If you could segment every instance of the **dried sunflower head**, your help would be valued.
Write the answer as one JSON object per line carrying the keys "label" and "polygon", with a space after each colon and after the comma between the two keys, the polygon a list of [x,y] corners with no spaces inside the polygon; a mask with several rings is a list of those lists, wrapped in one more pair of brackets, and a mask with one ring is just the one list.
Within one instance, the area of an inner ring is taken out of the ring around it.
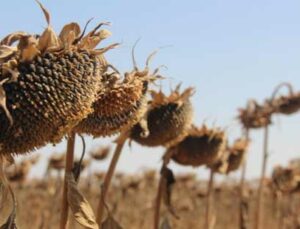
{"label": "dried sunflower head", "polygon": [[[274,91],[271,99],[266,101],[266,104],[273,108],[275,113],[278,113],[288,115],[294,114],[300,110],[300,92],[296,93],[294,93],[293,86],[288,83],[282,83],[277,86]],[[282,86],[286,86],[289,90],[289,95],[286,95],[275,98],[279,90]]]}
{"label": "dried sunflower head", "polygon": [[219,129],[209,129],[204,125],[200,128],[193,127],[189,132],[188,136],[175,146],[169,148],[167,152],[169,154],[173,154],[172,159],[176,162],[182,165],[200,166],[203,165],[212,165],[218,161],[221,157],[225,149],[226,145],[226,136],[225,132]]}
{"label": "dried sunflower head", "polygon": [[188,134],[188,130],[191,126],[193,118],[193,108],[190,99],[191,95],[195,92],[193,88],[187,88],[181,94],[179,85],[176,89],[171,92],[169,96],[166,96],[161,90],[158,92],[152,91],[152,98],[145,118],[132,128],[131,133],[131,139],[142,145],[151,147],[160,146],[164,146],[169,147],[178,143]]}
{"label": "dried sunflower head", "polygon": [[242,124],[245,129],[255,129],[264,127],[271,124],[271,117],[273,113],[273,109],[272,109],[268,106],[262,106],[258,104],[255,100],[252,100],[248,101],[247,106],[245,109],[239,109],[239,114],[238,118]]}
{"label": "dried sunflower head", "polygon": [[108,146],[104,147],[101,147],[95,150],[92,150],[90,153],[91,158],[95,160],[100,161],[107,159],[108,155],[109,157],[110,151],[110,147]]}
{"label": "dried sunflower head", "polygon": [[95,137],[108,136],[118,133],[125,130],[128,130],[140,120],[144,114],[147,108],[147,100],[146,96],[150,83],[160,77],[157,75],[158,69],[155,69],[154,72],[150,72],[148,65],[153,54],[151,54],[146,61],[146,66],[144,70],[139,70],[136,65],[134,59],[134,69],[130,72],[125,73],[123,79],[121,79],[117,70],[113,68],[114,72],[105,74],[103,78],[103,82],[105,86],[103,90],[99,92],[97,100],[93,105],[94,111],[75,128],[75,131],[79,133],[89,134]]}
{"label": "dried sunflower head", "polygon": [[106,30],[99,30],[99,25],[85,36],[76,22],[65,25],[58,37],[50,25],[50,14],[41,6],[47,20],[48,26],[41,35],[31,35],[24,32],[16,32],[5,37],[0,43],[0,105],[2,109],[0,109],[0,154],[16,154],[28,152],[51,142],[56,143],[80,121],[93,111],[92,104],[96,99],[97,94],[101,88],[101,76],[107,64],[102,54],[115,45],[100,49],[95,49],[98,43],[111,34]]}
{"label": "dried sunflower head", "polygon": [[280,166],[278,166],[274,168],[272,175],[272,183],[274,188],[279,191],[287,193],[294,191],[299,188],[300,180],[300,175],[296,173],[295,172],[293,169],[289,168],[284,168]]}
{"label": "dried sunflower head", "polygon": [[27,177],[29,173],[32,166],[32,164],[30,160],[23,160],[22,162],[11,166],[7,167],[5,172],[7,177],[9,181],[14,182],[24,182]]}
{"label": "dried sunflower head", "polygon": [[66,157],[65,153],[58,154],[56,153],[54,154],[49,158],[48,163],[48,169],[61,170],[65,168],[65,165]]}
{"label": "dried sunflower head", "polygon": [[229,153],[228,160],[227,158],[228,167],[226,172],[227,174],[233,171],[235,171],[239,169],[245,160],[246,158],[247,150],[249,143],[249,141],[245,139],[237,139],[232,146],[228,149]]}

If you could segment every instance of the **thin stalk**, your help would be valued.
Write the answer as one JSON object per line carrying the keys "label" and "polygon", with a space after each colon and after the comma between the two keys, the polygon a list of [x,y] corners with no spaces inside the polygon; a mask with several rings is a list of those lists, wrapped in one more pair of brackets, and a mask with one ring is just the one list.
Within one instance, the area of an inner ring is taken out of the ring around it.
{"label": "thin stalk", "polygon": [[[164,177],[161,173],[160,176],[159,182],[158,186],[158,189],[155,202],[154,220],[154,229],[159,229],[160,213],[161,200],[162,198],[163,189],[165,185],[164,183],[166,182]],[[162,172],[165,165],[163,164],[161,171]]]}
{"label": "thin stalk", "polygon": [[265,126],[264,131],[264,136],[263,155],[263,159],[261,175],[259,184],[258,193],[256,217],[256,223],[255,227],[256,229],[260,229],[261,227],[261,220],[263,212],[262,205],[263,198],[264,182],[266,171],[267,162],[268,156],[268,146],[269,130],[268,126]]}
{"label": "thin stalk", "polygon": [[98,205],[97,214],[96,220],[100,228],[101,229],[101,225],[103,217],[105,206],[105,200],[111,181],[113,175],[118,161],[122,151],[123,147],[125,143],[128,138],[128,133],[124,133],[123,135],[122,133],[117,141],[117,144],[113,157],[109,166],[109,168],[105,176],[104,181],[101,187],[101,191],[100,198]]}
{"label": "thin stalk", "polygon": [[210,229],[211,229],[214,227],[213,216],[213,197],[214,179],[214,171],[212,170],[210,170],[210,175],[207,192],[206,205],[205,225],[205,228]]}
{"label": "thin stalk", "polygon": [[293,92],[293,88],[291,84],[286,82],[282,82],[284,83],[279,84],[274,90],[271,96],[271,101],[273,101],[281,88],[284,86],[286,86],[288,88],[290,96],[291,95],[295,94]]}
{"label": "thin stalk", "polygon": [[160,172],[160,176],[157,193],[155,201],[154,220],[154,229],[158,229],[159,228],[160,216],[160,212],[161,202],[163,194],[164,188],[165,188],[167,184],[165,183],[167,182],[165,177],[164,175],[164,171],[169,163],[172,157],[174,152],[170,151],[166,151],[168,152],[164,154],[163,159],[163,163]]}
{"label": "thin stalk", "polygon": [[[240,185],[239,202],[239,222],[239,228],[241,229],[245,229],[246,227],[246,223],[244,218],[244,214],[245,215],[243,211],[244,211],[243,203],[244,199],[245,185],[246,172],[247,164],[247,159],[246,157],[242,165],[241,176],[240,181]],[[244,134],[247,142],[249,141],[249,129],[246,129]]]}
{"label": "thin stalk", "polygon": [[65,174],[63,190],[62,203],[61,214],[60,225],[60,229],[65,229],[67,228],[68,218],[68,210],[67,191],[67,184],[66,175],[67,173],[72,171],[73,166],[74,156],[75,139],[76,135],[75,132],[71,132],[68,136],[67,145],[67,152],[65,168]]}

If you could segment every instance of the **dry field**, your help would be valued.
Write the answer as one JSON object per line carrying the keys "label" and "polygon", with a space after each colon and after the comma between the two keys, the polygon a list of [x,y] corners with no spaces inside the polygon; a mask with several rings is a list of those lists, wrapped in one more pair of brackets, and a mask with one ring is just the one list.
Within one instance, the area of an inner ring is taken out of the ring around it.
{"label": "dry field", "polygon": [[[138,228],[148,229],[153,228],[153,222],[154,202],[158,181],[154,171],[149,171],[138,177],[133,177],[122,174],[117,174],[116,178],[109,192],[108,196],[111,213],[123,228],[140,229]],[[17,213],[17,223],[22,229],[43,228],[58,228],[59,224],[61,195],[62,189],[62,181],[53,177],[43,180],[31,180],[22,184],[16,183],[14,187],[18,200],[19,209]],[[180,229],[191,228],[204,228],[207,182],[196,180],[195,176],[191,175],[178,175],[173,188],[172,200],[176,213],[181,219],[176,219],[168,213],[164,207],[162,210],[161,217],[161,221],[168,219],[172,227]],[[280,199],[276,198],[272,189],[267,185],[264,194],[264,214],[262,228],[287,228],[294,229],[300,227],[300,196],[298,192],[284,197]],[[229,229],[238,228],[238,214],[239,202],[237,197],[239,192],[238,186],[231,181],[220,184],[216,184],[213,195],[216,220],[215,229]],[[80,181],[80,189],[85,195],[95,210],[99,197],[99,185],[101,181],[101,173],[98,178],[94,177],[89,180],[85,178]],[[247,185],[247,189],[248,197],[246,202],[248,206],[249,228],[253,228],[253,225],[256,207],[256,197],[257,193]],[[81,228],[70,216],[69,228]],[[5,221],[2,217],[1,222]]]}

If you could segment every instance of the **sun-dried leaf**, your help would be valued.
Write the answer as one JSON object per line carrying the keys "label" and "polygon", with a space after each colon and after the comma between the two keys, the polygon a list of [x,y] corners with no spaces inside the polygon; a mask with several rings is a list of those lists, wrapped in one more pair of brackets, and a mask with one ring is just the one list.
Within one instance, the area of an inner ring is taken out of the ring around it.
{"label": "sun-dried leaf", "polygon": [[161,223],[160,229],[171,229],[171,226],[167,217],[166,216],[163,220],[162,225]]}
{"label": "sun-dried leaf", "polygon": [[9,46],[13,44],[15,42],[19,40],[24,36],[27,36],[28,34],[24,32],[20,31],[16,32],[15,32],[8,35],[1,40],[0,45],[5,45]]}
{"label": "sun-dried leaf", "polygon": [[67,187],[68,193],[67,191],[68,202],[72,212],[75,219],[78,223],[86,228],[93,229],[97,229],[99,228],[96,222],[96,219],[92,209],[89,203],[88,202],[78,189],[73,174],[69,172],[69,173],[66,174]]}
{"label": "sun-dried leaf", "polygon": [[59,42],[58,38],[55,33],[53,29],[49,26],[44,30],[44,31],[39,39],[38,44],[38,49],[42,52],[44,52],[50,49],[56,48],[59,47]]}
{"label": "sun-dried leaf", "polygon": [[65,25],[61,31],[59,35],[59,38],[64,46],[67,47],[69,47],[75,40],[80,34],[81,33],[80,26],[76,23],[68,23],[70,24]]}
{"label": "sun-dried leaf", "polygon": [[104,229],[122,229],[122,228],[119,224],[113,217],[109,215],[103,223],[102,222],[101,228]]}
{"label": "sun-dried leaf", "polygon": [[50,14],[49,13],[41,3],[37,0],[36,1],[39,5],[42,10],[48,25],[50,24]]}
{"label": "sun-dried leaf", "polygon": [[164,202],[167,207],[169,211],[174,217],[178,219],[179,218],[176,213],[173,206],[172,205],[171,199],[172,195],[172,189],[175,182],[175,177],[171,169],[170,169],[165,166],[162,169],[161,173],[163,180],[164,178],[163,187],[163,198]]}

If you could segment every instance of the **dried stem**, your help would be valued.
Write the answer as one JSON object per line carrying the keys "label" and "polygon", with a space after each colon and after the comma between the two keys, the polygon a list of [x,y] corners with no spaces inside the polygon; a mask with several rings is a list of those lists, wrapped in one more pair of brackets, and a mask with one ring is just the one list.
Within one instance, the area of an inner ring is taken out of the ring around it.
{"label": "dried stem", "polygon": [[[244,200],[245,184],[246,173],[247,163],[247,159],[246,157],[242,165],[241,176],[240,181],[240,185],[239,202],[239,227],[240,229],[244,229],[247,228],[246,223],[247,223],[244,216],[245,216],[243,204],[244,204]],[[249,140],[249,129],[247,128],[244,133],[246,141],[248,142]]]}
{"label": "dried stem", "polygon": [[96,220],[100,228],[101,226],[102,221],[105,205],[105,200],[111,181],[113,175],[118,161],[122,151],[123,147],[125,143],[128,138],[128,134],[126,130],[126,133],[121,133],[120,136],[117,141],[117,144],[113,157],[109,166],[109,168],[105,176],[103,184],[101,186],[101,191],[99,203],[98,202],[97,216]]}
{"label": "dried stem", "polygon": [[275,98],[280,89],[284,86],[286,86],[288,88],[290,95],[293,95],[293,88],[291,84],[287,82],[282,82],[284,83],[279,84],[274,90],[271,97],[271,101],[273,101]]}
{"label": "dried stem", "polygon": [[263,159],[261,175],[259,184],[258,193],[256,217],[256,223],[255,227],[256,229],[260,229],[261,227],[261,217],[263,213],[262,205],[263,197],[264,182],[266,170],[268,155],[268,145],[269,131],[269,127],[267,126],[265,126],[264,131],[264,136],[263,155]]}
{"label": "dried stem", "polygon": [[214,179],[214,172],[211,168],[210,173],[210,175],[207,192],[206,205],[205,225],[205,228],[209,229],[213,229],[214,225],[214,221],[213,206],[213,197]]}
{"label": "dried stem", "polygon": [[[165,184],[164,183],[166,182],[164,176],[161,174],[160,175],[160,177],[158,187],[157,193],[155,201],[154,221],[154,229],[159,229],[160,215],[160,210],[162,195]],[[163,170],[165,166],[165,164],[163,164],[161,169],[161,173],[162,173]]]}
{"label": "dried stem", "polygon": [[166,188],[166,179],[163,174],[163,173],[166,168],[172,157],[174,152],[172,151],[168,151],[164,154],[163,159],[163,163],[160,172],[160,176],[157,193],[155,201],[154,220],[154,229],[158,229],[159,228],[160,216],[160,211],[161,201],[164,189],[165,186]]}
{"label": "dried stem", "polygon": [[[75,139],[76,135],[75,132],[71,132],[68,136],[67,145],[67,152],[65,169],[65,177],[66,175],[67,173],[72,171],[73,166],[74,156]],[[68,218],[68,211],[67,192],[67,183],[66,176],[64,179],[64,183],[62,201],[61,215],[60,224],[60,229],[65,229],[67,228]]]}

